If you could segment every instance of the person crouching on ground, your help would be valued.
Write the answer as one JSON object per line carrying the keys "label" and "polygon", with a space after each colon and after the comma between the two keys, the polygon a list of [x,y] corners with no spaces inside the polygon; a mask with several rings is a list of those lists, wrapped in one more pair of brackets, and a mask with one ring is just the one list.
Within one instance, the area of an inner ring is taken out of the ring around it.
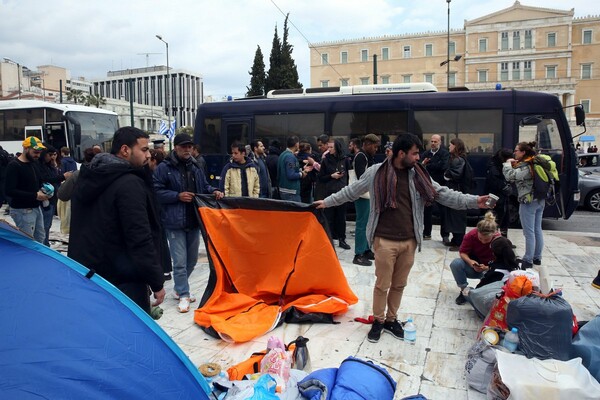
{"label": "person crouching on ground", "polygon": [[397,314],[414,260],[414,254],[422,241],[424,207],[437,201],[441,204],[454,209],[484,208],[488,196],[478,196],[461,193],[439,185],[432,180],[422,165],[418,163],[420,149],[422,145],[421,140],[413,134],[407,133],[398,136],[393,143],[391,157],[380,163],[368,168],[359,180],[322,200],[313,203],[319,209],[337,206],[357,199],[368,190],[370,195],[370,211],[367,226],[367,239],[375,254],[375,269],[376,281],[373,293],[373,309],[374,321],[366,339],[371,342],[378,342],[383,330],[398,339],[403,339],[404,334],[402,326],[397,320]]}
{"label": "person crouching on ground", "polygon": [[470,231],[465,235],[459,249],[459,258],[454,259],[450,264],[450,268],[460,291],[459,295],[455,300],[456,304],[460,305],[465,304],[466,300],[465,295],[468,295],[468,285],[467,278],[476,279],[480,279],[484,276],[484,272],[489,269],[488,264],[494,260],[494,254],[490,247],[490,243],[496,236],[500,236],[495,218],[492,212],[488,211],[485,215],[484,219],[478,222],[477,228]]}

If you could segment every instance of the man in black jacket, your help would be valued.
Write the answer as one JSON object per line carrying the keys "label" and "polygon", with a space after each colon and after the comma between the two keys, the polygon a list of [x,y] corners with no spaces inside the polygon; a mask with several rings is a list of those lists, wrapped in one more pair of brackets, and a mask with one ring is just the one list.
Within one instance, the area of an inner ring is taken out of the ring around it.
{"label": "man in black jacket", "polygon": [[150,178],[143,168],[150,158],[148,135],[136,128],[126,127],[118,129],[114,136],[111,153],[98,153],[89,165],[82,166],[72,198],[72,212],[68,255],[85,266],[94,270],[118,288],[148,313],[150,312],[148,285],[154,294],[154,306],[162,303],[165,297],[163,269],[160,262],[161,237],[160,232],[160,218],[157,212]]}
{"label": "man in black jacket", "polygon": [[[447,185],[443,175],[448,166],[449,156],[449,152],[442,146],[441,135],[433,134],[430,139],[430,150],[425,151],[421,157],[423,165],[434,181],[443,186]],[[443,218],[442,205],[435,203],[434,205],[426,207],[424,213],[424,223],[423,240],[431,240],[432,222],[432,212],[434,207],[438,207],[440,218],[440,232],[444,243],[449,243],[449,233],[445,231],[445,222]]]}

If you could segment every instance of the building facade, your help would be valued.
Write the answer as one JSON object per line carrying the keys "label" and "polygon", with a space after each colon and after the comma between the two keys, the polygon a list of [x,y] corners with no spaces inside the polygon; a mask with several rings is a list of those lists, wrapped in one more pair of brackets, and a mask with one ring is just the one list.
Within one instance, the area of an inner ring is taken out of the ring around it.
{"label": "building facade", "polygon": [[[510,7],[470,21],[465,20],[463,30],[450,30],[449,41],[447,31],[377,37],[357,40],[344,40],[314,44],[311,48],[311,86],[315,87],[391,83],[430,82],[442,90],[452,87],[463,86],[471,90],[495,90],[498,84],[505,89],[512,88],[552,93],[559,97],[564,107],[582,103],[587,115],[587,127],[600,127],[600,65],[594,65],[600,58],[600,16],[574,18],[574,10],[559,10],[526,6],[517,1]],[[373,55],[377,55],[377,75],[374,74]],[[567,109],[568,118],[574,119],[573,109]]]}
{"label": "building facade", "polygon": [[[201,76],[184,70],[170,70],[168,74],[165,66],[150,67],[115,71],[110,71],[105,79],[98,79],[92,80],[94,86],[93,93],[107,98],[127,101],[131,100],[129,86],[133,85],[132,95],[134,103],[146,105],[152,109],[162,110],[161,114],[165,113],[170,115],[171,119],[176,118],[178,127],[183,126],[193,126],[195,119],[197,107],[202,103],[203,95],[203,84]],[[147,130],[156,131],[158,121],[153,118],[146,127]],[[167,75],[169,80],[167,92]]]}

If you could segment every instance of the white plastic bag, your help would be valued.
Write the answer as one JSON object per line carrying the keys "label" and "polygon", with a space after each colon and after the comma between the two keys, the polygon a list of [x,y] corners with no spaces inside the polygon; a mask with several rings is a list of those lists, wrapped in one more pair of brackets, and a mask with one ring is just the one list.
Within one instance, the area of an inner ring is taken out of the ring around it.
{"label": "white plastic bag", "polygon": [[510,392],[509,400],[527,400],[532,399],[555,400],[567,400],[600,399],[600,384],[593,378],[582,364],[581,358],[577,358],[567,361],[561,361],[552,359],[544,360],[533,358],[529,359],[521,355],[507,353],[500,351],[496,351],[498,366],[503,383],[509,388]]}

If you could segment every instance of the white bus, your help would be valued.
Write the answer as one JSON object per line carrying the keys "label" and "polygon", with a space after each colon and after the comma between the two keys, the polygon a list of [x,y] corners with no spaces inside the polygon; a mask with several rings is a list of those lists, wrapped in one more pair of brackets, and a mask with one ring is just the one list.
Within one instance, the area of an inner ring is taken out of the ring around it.
{"label": "white bus", "polygon": [[101,145],[105,151],[109,151],[114,133],[118,128],[117,114],[111,111],[81,105],[52,103],[35,100],[5,100],[0,102],[0,145],[10,153],[22,152],[22,142],[26,137],[34,136],[53,146],[58,150],[65,145],[71,149],[73,157],[80,163],[83,158],[83,150],[97,144]]}

